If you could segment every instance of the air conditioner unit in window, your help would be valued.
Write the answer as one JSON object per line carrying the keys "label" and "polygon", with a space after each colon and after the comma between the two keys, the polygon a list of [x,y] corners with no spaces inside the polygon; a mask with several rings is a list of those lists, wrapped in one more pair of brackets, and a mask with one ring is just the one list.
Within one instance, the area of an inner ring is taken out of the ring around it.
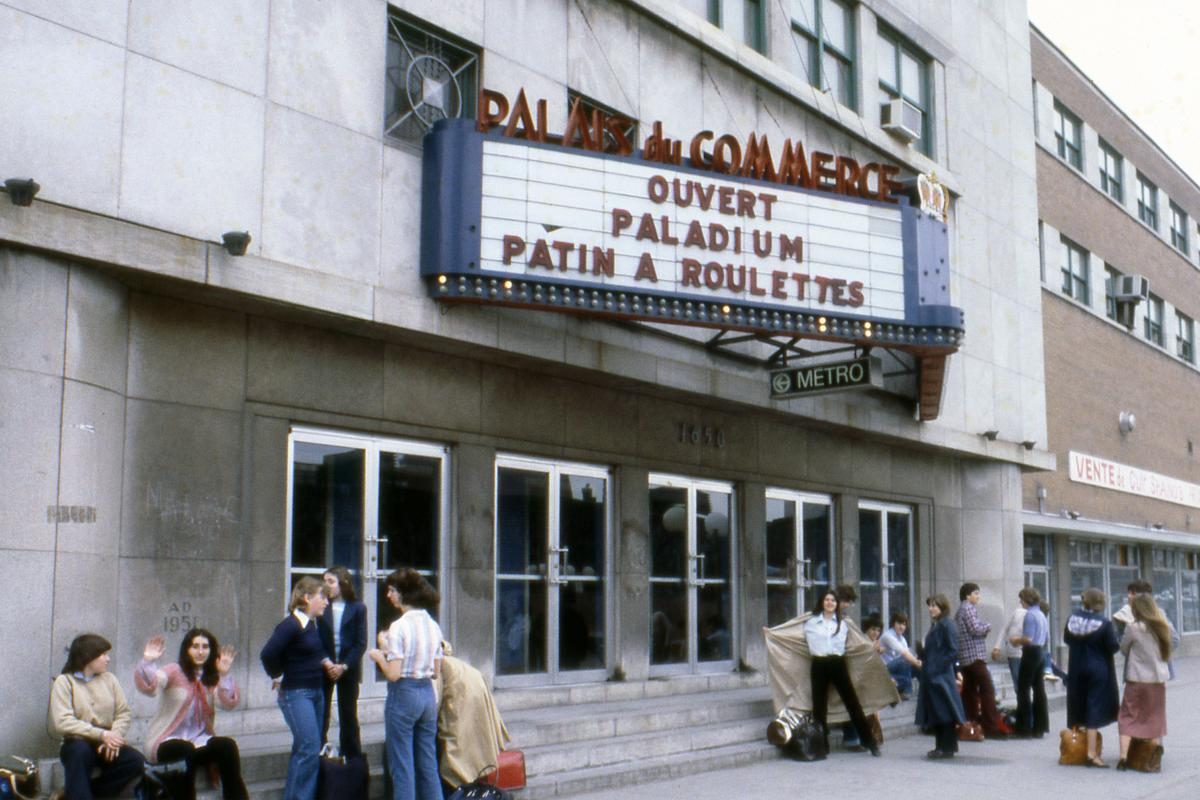
{"label": "air conditioner unit in window", "polygon": [[1134,305],[1149,298],[1149,282],[1146,277],[1138,275],[1121,275],[1117,280],[1117,284],[1114,288],[1114,297],[1117,302],[1126,302]]}
{"label": "air conditioner unit in window", "polygon": [[897,98],[881,105],[881,127],[896,137],[910,143],[920,139],[922,127],[922,113],[920,109],[901,98]]}

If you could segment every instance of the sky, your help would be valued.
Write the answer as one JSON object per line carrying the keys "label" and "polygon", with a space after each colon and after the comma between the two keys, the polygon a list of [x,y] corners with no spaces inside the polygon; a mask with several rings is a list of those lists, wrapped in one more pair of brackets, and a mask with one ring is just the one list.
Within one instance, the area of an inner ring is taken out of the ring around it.
{"label": "sky", "polygon": [[1196,80],[1200,75],[1200,0],[1028,0],[1029,19],[1196,182],[1200,185],[1200,99]]}

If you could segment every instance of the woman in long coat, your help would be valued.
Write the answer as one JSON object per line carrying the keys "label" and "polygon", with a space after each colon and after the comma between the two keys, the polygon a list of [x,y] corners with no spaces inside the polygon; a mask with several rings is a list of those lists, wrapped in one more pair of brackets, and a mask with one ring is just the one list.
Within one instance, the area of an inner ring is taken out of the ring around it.
{"label": "woman in long coat", "polygon": [[921,665],[921,676],[915,720],[920,728],[932,728],[935,732],[935,748],[927,753],[929,759],[951,759],[958,750],[956,726],[966,721],[964,711],[957,687],[954,669],[957,653],[957,639],[954,622],[950,615],[950,602],[943,593],[925,599],[933,624],[926,637]]}
{"label": "woman in long coat", "polygon": [[1069,673],[1067,679],[1067,727],[1085,727],[1087,732],[1087,766],[1103,768],[1107,766],[1100,757],[1097,730],[1116,721],[1119,707],[1119,694],[1113,655],[1120,649],[1114,624],[1102,614],[1106,599],[1103,591],[1090,587],[1082,593],[1082,607],[1071,614],[1065,626],[1064,641],[1069,649]]}

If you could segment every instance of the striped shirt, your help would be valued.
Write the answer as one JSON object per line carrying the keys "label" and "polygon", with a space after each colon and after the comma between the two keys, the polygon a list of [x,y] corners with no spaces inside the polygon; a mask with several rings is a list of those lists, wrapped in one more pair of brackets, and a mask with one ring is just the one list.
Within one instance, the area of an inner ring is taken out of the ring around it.
{"label": "striped shirt", "polygon": [[443,651],[442,644],[443,636],[440,628],[425,609],[411,609],[394,622],[389,629],[390,651],[388,655],[389,660],[401,659],[404,663],[399,678],[432,678],[435,673],[435,665],[442,657]]}

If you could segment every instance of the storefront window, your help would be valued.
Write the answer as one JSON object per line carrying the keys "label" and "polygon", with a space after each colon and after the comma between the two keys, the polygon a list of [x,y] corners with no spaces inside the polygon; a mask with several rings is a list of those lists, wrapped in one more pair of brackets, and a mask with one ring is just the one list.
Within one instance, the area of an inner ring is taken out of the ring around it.
{"label": "storefront window", "polygon": [[1139,548],[1133,544],[1109,543],[1108,548],[1108,577],[1109,583],[1108,592],[1110,612],[1122,607],[1127,600],[1127,585],[1141,578]]}
{"label": "storefront window", "polygon": [[1177,551],[1160,549],[1156,548],[1153,552],[1153,562],[1152,583],[1155,601],[1179,631],[1180,621],[1178,610],[1178,567],[1179,555]]}
{"label": "storefront window", "polygon": [[[1072,539],[1069,544],[1070,562],[1070,588],[1072,605],[1078,605],[1081,601],[1082,592],[1088,588],[1097,588],[1105,591],[1104,547],[1102,543],[1077,540]],[[1116,610],[1110,607],[1109,612]]]}
{"label": "storefront window", "polygon": [[1182,555],[1182,568],[1180,578],[1180,588],[1182,631],[1189,632],[1200,632],[1200,553],[1194,552],[1187,552]]}

